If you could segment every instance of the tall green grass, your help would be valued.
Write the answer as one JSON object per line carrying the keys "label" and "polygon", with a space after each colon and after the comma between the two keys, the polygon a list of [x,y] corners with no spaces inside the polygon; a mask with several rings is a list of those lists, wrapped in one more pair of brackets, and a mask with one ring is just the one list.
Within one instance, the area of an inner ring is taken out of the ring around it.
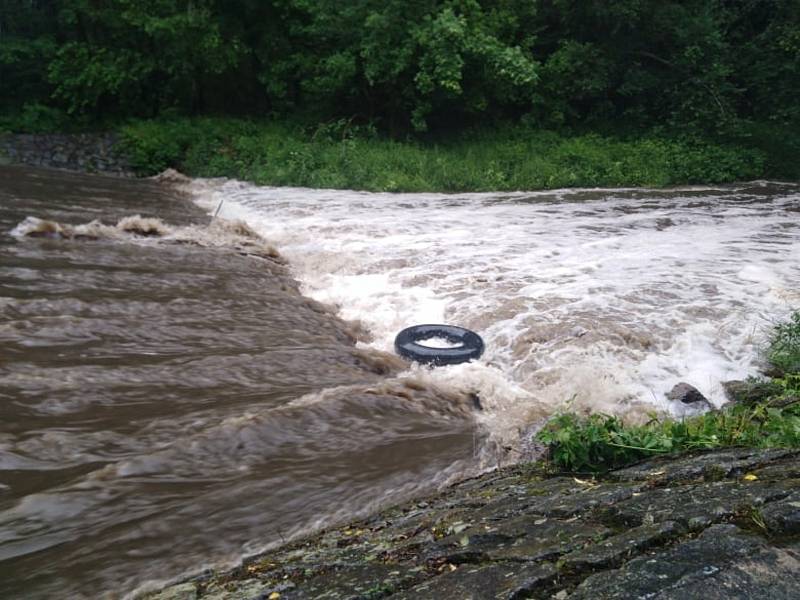
{"label": "tall green grass", "polygon": [[764,175],[765,155],[760,150],[693,139],[649,137],[625,140],[597,135],[566,136],[550,131],[508,127],[499,130],[471,132],[444,140],[400,142],[380,137],[370,129],[343,122],[308,128],[285,123],[203,118],[135,122],[122,128],[123,148],[138,173],[148,176],[171,166],[193,176],[227,176],[266,185],[406,192],[439,191],[443,192],[525,190],[571,187],[651,186],[722,182],[757,178]]}

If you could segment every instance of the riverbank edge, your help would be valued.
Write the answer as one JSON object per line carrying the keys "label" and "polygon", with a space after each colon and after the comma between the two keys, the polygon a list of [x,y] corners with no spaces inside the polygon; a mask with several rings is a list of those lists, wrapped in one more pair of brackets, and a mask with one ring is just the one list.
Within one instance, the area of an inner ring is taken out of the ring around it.
{"label": "riverbank edge", "polygon": [[732,585],[742,598],[795,598],[800,592],[796,573],[800,565],[800,458],[799,449],[757,450],[731,448],[643,462],[596,479],[550,474],[531,464],[504,468],[457,484],[438,494],[381,511],[373,517],[331,529],[250,558],[232,571],[210,572],[145,596],[150,600],[218,600],[328,598],[372,600],[380,598],[544,598],[649,597],[672,590],[658,598],[727,598]]}
{"label": "riverbank edge", "polygon": [[[455,484],[437,494],[385,509],[366,519],[334,527],[249,558],[232,570],[205,573],[146,596],[149,600],[184,600],[345,598],[355,600],[430,598],[510,599],[527,598],[586,599],[600,597],[727,598],[731,588],[745,598],[795,598],[800,592],[800,464],[800,376],[797,371],[800,313],[794,312],[790,320],[776,326],[766,352],[773,376],[727,383],[729,405],[686,419],[655,419],[646,425],[632,426],[602,415],[582,418],[569,414],[553,418],[538,436],[548,449],[542,460],[502,468]],[[654,431],[661,431],[668,446],[651,443]]]}
{"label": "riverbank edge", "polygon": [[[387,192],[480,192],[609,187],[661,187],[729,183],[764,179],[790,181],[800,180],[800,172],[785,158],[790,148],[800,147],[800,140],[790,139],[777,143],[772,136],[710,139],[695,135],[644,133],[636,137],[618,137],[596,133],[574,134],[516,126],[493,129],[476,129],[437,139],[396,141],[380,136],[368,128],[337,122],[310,127],[291,123],[225,118],[200,117],[134,121],[114,127],[109,134],[0,134],[0,157],[24,164],[149,177],[171,167],[193,177],[226,177],[263,185]],[[113,139],[112,148],[97,151],[97,139]]]}

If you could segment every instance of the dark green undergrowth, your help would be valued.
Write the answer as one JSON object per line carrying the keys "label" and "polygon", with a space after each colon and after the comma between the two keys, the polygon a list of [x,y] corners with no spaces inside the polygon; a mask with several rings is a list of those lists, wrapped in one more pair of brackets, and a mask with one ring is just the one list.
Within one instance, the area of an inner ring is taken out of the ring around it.
{"label": "dark green undergrowth", "polygon": [[665,186],[692,183],[714,183],[764,177],[768,158],[764,150],[731,143],[720,143],[686,137],[643,136],[628,140],[592,134],[569,135],[543,130],[509,126],[499,129],[473,131],[441,140],[394,141],[377,135],[371,128],[355,126],[344,120],[313,127],[274,122],[258,122],[234,119],[202,118],[134,122],[122,128],[123,146],[138,174],[151,175],[171,166],[193,176],[227,176],[266,185],[354,189],[376,191],[485,191],[607,186]]}
{"label": "dark green undergrowth", "polygon": [[538,435],[539,440],[550,446],[550,462],[555,469],[578,472],[603,472],[655,456],[696,450],[738,446],[759,448],[780,447],[800,447],[800,312],[795,312],[789,321],[776,325],[765,353],[775,375],[770,379],[750,379],[737,401],[720,410],[680,420],[655,416],[643,425],[627,425],[617,417],[600,414],[583,417],[568,413],[555,416]]}
{"label": "dark green undergrowth", "polygon": [[85,125],[76,119],[71,119],[64,111],[38,103],[28,103],[16,111],[0,114],[0,134],[7,132],[35,134],[58,132],[70,132]]}

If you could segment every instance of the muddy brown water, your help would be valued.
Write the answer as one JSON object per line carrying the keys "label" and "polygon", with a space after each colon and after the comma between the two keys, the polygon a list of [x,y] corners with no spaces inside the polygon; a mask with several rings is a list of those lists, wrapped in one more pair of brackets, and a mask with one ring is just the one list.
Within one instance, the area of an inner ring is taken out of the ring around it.
{"label": "muddy brown water", "polygon": [[[222,564],[310,530],[363,514],[379,505],[425,491],[476,468],[476,428],[471,399],[395,376],[403,364],[379,352],[355,348],[358,331],[300,293],[284,264],[248,232],[209,224],[209,217],[162,183],[0,166],[0,598],[116,598],[151,582],[167,581],[202,568],[209,559]],[[10,234],[30,216],[58,223],[61,229],[40,227],[38,238]],[[147,217],[157,217],[162,231],[148,230]]]}

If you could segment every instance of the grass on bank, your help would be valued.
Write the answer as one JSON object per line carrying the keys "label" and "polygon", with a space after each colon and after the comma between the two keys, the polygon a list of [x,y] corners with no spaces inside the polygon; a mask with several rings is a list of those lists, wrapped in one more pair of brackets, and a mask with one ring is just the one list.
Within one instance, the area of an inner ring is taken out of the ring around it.
{"label": "grass on bank", "polygon": [[394,141],[377,135],[372,129],[341,121],[310,127],[268,121],[260,122],[232,119],[200,118],[136,122],[122,127],[122,146],[139,175],[152,175],[170,166],[192,176],[237,178],[265,185],[403,192],[453,192],[545,189],[570,187],[661,186],[695,183],[710,183],[752,179],[766,176],[770,157],[760,148],[686,137],[674,138],[652,135],[627,140],[593,134],[569,135],[517,126],[468,132],[439,141]]}
{"label": "grass on bank", "polygon": [[760,448],[775,447],[800,447],[800,312],[794,312],[789,321],[776,325],[765,352],[773,377],[749,380],[734,402],[720,410],[685,419],[655,418],[643,425],[625,425],[619,418],[606,415],[593,415],[583,418],[570,413],[555,416],[538,435],[538,439],[549,446],[551,464],[557,469],[576,472],[603,472],[658,455],[705,449],[739,446]]}

